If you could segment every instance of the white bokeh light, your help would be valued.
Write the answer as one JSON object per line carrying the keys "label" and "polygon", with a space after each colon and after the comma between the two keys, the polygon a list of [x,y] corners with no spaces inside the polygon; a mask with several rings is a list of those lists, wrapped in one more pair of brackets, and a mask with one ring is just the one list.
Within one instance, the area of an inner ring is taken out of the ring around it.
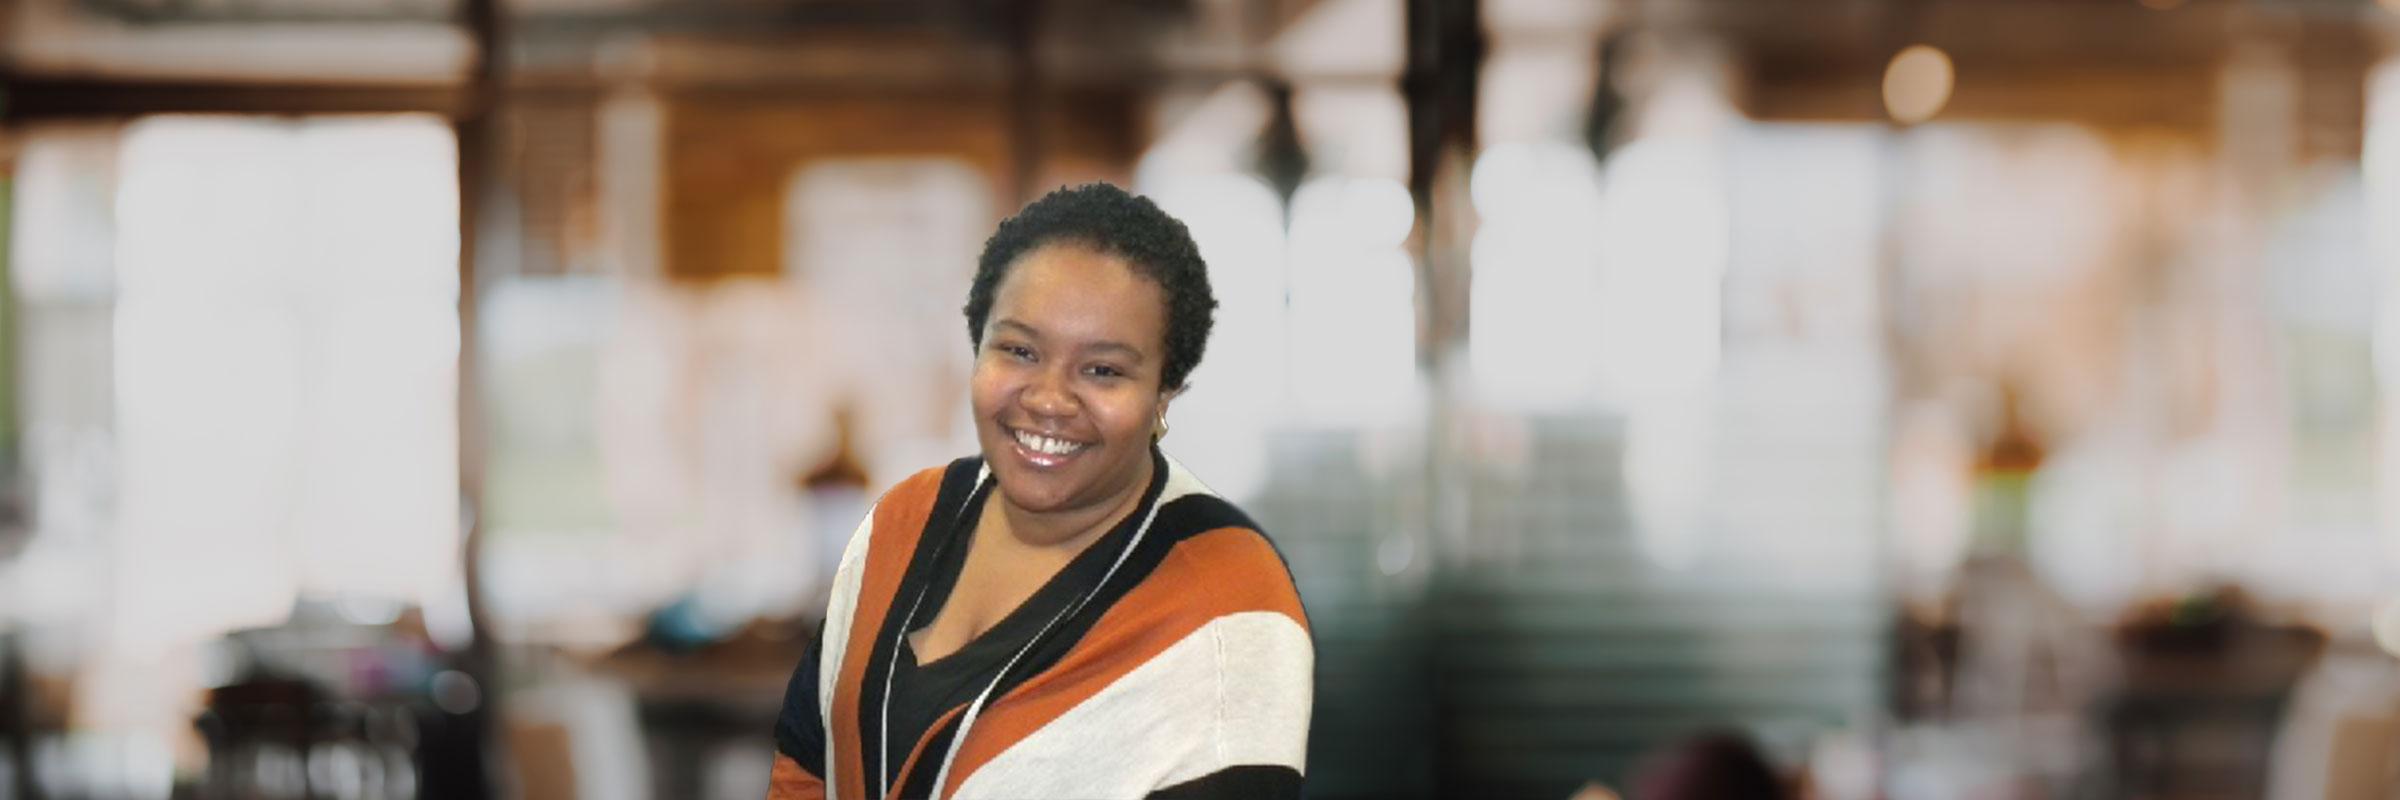
{"label": "white bokeh light", "polygon": [[1164,179],[1143,189],[1162,209],[1187,224],[1208,267],[1211,287],[1220,304],[1204,359],[1186,381],[1188,392],[1170,404],[1172,432],[1163,445],[1221,493],[1238,500],[1252,495],[1266,483],[1268,426],[1286,399],[1286,293],[1281,204],[1270,188],[1254,177],[1220,173]]}
{"label": "white bokeh light", "polygon": [[125,592],[112,633],[121,646],[150,649],[281,619],[297,593],[349,593],[428,603],[454,579],[457,508],[455,399],[457,214],[453,141],[447,126],[432,118],[367,118],[296,123],[169,117],[131,126],[124,140],[118,201],[117,412],[123,459],[118,574]]}
{"label": "white bokeh light", "polygon": [[[2393,422],[2400,419],[2400,229],[2388,224],[2367,226],[2368,243],[2379,281],[2374,338],[2374,365],[2382,399],[2379,451],[2379,497],[2382,510],[2382,538],[2388,567],[2400,571],[2400,425]],[[2362,165],[2367,220],[2388,220],[2400,212],[2400,58],[2377,64],[2368,77],[2367,103]]]}
{"label": "white bokeh light", "polygon": [[1587,151],[1567,143],[1522,143],[1494,147],[1478,160],[1469,190],[1485,223],[1472,246],[1475,269],[1470,350],[1478,393],[1486,403],[1512,410],[1556,410],[1599,399],[1621,409],[1665,402],[1703,387],[1717,368],[1720,352],[1721,287],[1729,249],[1730,214],[1718,162],[1706,138],[1639,139],[1622,150],[1601,170]]}
{"label": "white bokeh light", "polygon": [[1586,348],[1566,345],[1591,340],[1593,310],[1600,302],[1598,223],[1601,211],[1599,167],[1586,149],[1562,143],[1501,145],[1488,150],[1477,162],[1469,184],[1473,199],[1484,220],[1471,245],[1472,274],[1469,355],[1479,398],[1491,407],[1520,411],[1558,410],[1590,400],[1598,379],[1597,362]]}
{"label": "white bokeh light", "polygon": [[1303,416],[1320,424],[1369,427],[1395,425],[1414,418],[1423,398],[1416,362],[1415,266],[1402,244],[1415,219],[1405,188],[1390,179],[1319,177],[1304,184],[1294,196],[1290,228],[1290,278],[1291,386]]}
{"label": "white bokeh light", "polygon": [[1906,47],[1895,55],[1888,64],[1882,81],[1882,93],[1887,112],[1895,121],[1910,125],[1926,121],[1939,114],[1950,98],[1955,84],[1955,72],[1950,58],[1945,52],[1932,46],[1919,44]]}
{"label": "white bokeh light", "polygon": [[1606,172],[1601,216],[1601,300],[1595,317],[1604,391],[1618,404],[1634,406],[1680,396],[1706,383],[1716,370],[1721,350],[1721,290],[1730,233],[1729,211],[1716,160],[1706,139],[1638,141],[1615,155]]}

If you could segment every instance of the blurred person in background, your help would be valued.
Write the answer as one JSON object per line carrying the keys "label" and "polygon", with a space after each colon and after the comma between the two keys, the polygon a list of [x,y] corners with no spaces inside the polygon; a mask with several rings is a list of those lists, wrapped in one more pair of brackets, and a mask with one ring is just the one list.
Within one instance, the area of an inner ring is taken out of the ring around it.
{"label": "blurred person in background", "polygon": [[1148,200],[1103,183],[1055,191],[1002,223],[984,247],[965,309],[975,360],[969,389],[981,454],[918,473],[887,492],[861,523],[841,560],[824,627],[792,677],[775,731],[777,751],[768,794],[774,800],[835,797],[1299,797],[1312,695],[1313,644],[1290,572],[1256,524],[1158,449],[1167,409],[1203,353],[1216,305],[1199,252],[1185,227]]}
{"label": "blurred person in background", "polygon": [[1783,800],[1792,796],[1784,781],[1747,737],[1734,733],[1722,732],[1696,735],[1652,755],[1635,776],[1632,787],[1634,800]]}

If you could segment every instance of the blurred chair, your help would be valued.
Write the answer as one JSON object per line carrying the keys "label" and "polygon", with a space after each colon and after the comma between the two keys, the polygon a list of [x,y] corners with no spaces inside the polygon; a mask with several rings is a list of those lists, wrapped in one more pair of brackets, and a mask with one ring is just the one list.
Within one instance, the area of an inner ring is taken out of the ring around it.
{"label": "blurred chair", "polygon": [[22,658],[19,654],[18,633],[0,631],[0,790],[10,797],[39,800],[40,795],[33,776],[33,735],[31,698]]}
{"label": "blurred chair", "polygon": [[507,734],[512,762],[524,800],[639,800],[646,797],[697,797],[688,789],[655,791],[651,764],[642,736],[634,694],[617,682],[564,674],[510,696]]}
{"label": "blurred chair", "polygon": [[211,690],[207,708],[195,723],[209,745],[209,768],[201,791],[203,798],[305,798],[312,795],[311,781],[304,764],[317,734],[309,723],[312,710],[324,699],[322,693],[305,681],[286,678],[257,677]]}
{"label": "blurred chair", "polygon": [[[259,675],[210,691],[207,708],[194,723],[208,745],[209,763],[197,795],[204,800],[415,800],[424,786],[423,722],[443,719],[407,701],[362,702],[342,700],[305,679]],[[431,737],[437,746],[456,733]],[[423,795],[459,796],[458,792],[427,792]]]}
{"label": "blurred chair", "polygon": [[2238,590],[2222,589],[2138,608],[2117,631],[2124,663],[2123,684],[2096,707],[2110,735],[2111,795],[2134,797],[2258,797],[2267,795],[2279,720],[2285,719],[2296,686],[2325,651],[2325,637],[2315,629],[2268,621]]}

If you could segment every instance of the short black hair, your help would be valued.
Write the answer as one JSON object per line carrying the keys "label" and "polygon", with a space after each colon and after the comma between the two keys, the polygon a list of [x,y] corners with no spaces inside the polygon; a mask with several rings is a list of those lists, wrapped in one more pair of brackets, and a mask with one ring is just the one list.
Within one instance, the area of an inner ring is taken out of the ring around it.
{"label": "short black hair", "polygon": [[1201,358],[1213,324],[1213,312],[1217,306],[1200,253],[1186,226],[1149,200],[1102,181],[1052,191],[1002,222],[984,245],[964,310],[972,347],[978,348],[998,287],[1010,268],[1025,255],[1048,245],[1075,245],[1121,259],[1162,288],[1166,301],[1165,361],[1162,373],[1161,389],[1178,390]]}

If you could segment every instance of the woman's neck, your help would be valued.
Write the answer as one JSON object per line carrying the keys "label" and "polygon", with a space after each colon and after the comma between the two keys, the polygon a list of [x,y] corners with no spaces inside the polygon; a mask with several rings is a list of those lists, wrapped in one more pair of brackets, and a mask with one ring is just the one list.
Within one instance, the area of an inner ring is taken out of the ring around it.
{"label": "woman's neck", "polygon": [[1040,512],[1023,509],[1007,499],[1005,492],[995,492],[1001,519],[1012,539],[1028,547],[1042,549],[1063,549],[1077,553],[1105,533],[1137,507],[1154,478],[1155,466],[1151,459],[1145,458],[1140,462],[1139,473],[1113,502],[1092,504],[1086,507]]}

